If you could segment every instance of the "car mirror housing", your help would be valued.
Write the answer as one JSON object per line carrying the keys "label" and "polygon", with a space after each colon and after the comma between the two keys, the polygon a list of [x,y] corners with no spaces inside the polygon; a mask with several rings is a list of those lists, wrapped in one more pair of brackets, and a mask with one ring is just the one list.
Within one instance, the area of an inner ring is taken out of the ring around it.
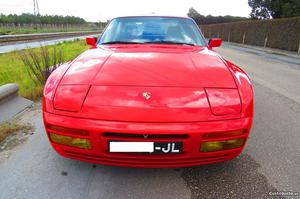
{"label": "car mirror housing", "polygon": [[92,46],[96,46],[97,40],[97,38],[95,37],[86,37],[86,42],[87,44]]}
{"label": "car mirror housing", "polygon": [[208,47],[210,48],[217,47],[221,46],[222,42],[223,41],[219,38],[213,38],[209,40]]}

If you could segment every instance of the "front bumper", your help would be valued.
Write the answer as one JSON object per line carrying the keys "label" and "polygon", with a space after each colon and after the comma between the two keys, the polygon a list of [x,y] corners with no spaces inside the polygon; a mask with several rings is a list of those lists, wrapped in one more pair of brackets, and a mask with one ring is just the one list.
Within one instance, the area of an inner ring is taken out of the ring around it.
{"label": "front bumper", "polygon": [[[246,143],[241,147],[227,150],[212,152],[199,152],[200,145],[204,140],[203,135],[209,133],[222,132],[234,130],[247,129],[247,132],[240,136],[225,137],[226,139],[245,138],[247,141],[252,122],[252,118],[245,118],[230,120],[207,122],[175,123],[139,123],[127,122],[105,121],[77,118],[52,114],[45,112],[43,113],[44,123],[71,128],[87,130],[90,134],[87,136],[75,136],[82,138],[87,138],[91,140],[92,148],[88,150],[52,143],[53,148],[62,156],[83,161],[102,164],[133,167],[144,167],[155,168],[164,167],[168,168],[175,167],[184,167],[215,163],[233,159],[241,153]],[[138,141],[169,142],[183,142],[183,152],[179,154],[155,154],[133,153],[112,153],[108,152],[108,143],[110,140],[119,141]],[[65,135],[70,135],[70,134],[51,130],[45,125],[48,137],[50,132]],[[218,138],[213,141],[221,141],[225,138]],[[143,138],[145,134],[149,135],[148,138]]]}

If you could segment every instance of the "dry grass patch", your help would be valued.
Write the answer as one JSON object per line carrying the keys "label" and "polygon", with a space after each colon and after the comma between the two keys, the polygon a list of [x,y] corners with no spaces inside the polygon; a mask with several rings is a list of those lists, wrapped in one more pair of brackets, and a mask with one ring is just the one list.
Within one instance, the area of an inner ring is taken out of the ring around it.
{"label": "dry grass patch", "polygon": [[15,122],[5,122],[0,124],[0,143],[5,140],[5,138],[12,134],[13,133],[22,130],[23,132],[27,132],[31,130],[32,128],[32,126],[27,124],[19,124]]}

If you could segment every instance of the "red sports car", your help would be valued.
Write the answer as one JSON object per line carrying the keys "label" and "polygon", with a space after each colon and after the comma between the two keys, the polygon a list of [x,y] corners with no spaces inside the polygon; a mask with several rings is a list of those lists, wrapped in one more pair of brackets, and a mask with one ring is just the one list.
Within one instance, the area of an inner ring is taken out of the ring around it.
{"label": "red sports car", "polygon": [[55,70],[48,79],[44,89],[43,104],[43,118],[48,137],[54,149],[61,155],[66,157],[95,163],[112,165],[136,167],[182,167],[214,163],[232,159],[239,155],[245,145],[251,128],[253,116],[253,91],[251,82],[243,70],[220,56],[212,49],[221,45],[221,39],[211,39],[207,44],[197,24],[191,19],[182,17],[138,16],[114,18],[109,24],[99,39],[95,38],[85,39],[91,48],[74,59]]}

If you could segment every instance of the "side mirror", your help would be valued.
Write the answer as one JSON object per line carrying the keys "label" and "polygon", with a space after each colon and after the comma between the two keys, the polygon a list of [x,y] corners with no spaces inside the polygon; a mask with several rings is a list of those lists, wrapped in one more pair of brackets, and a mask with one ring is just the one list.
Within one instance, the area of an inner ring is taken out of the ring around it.
{"label": "side mirror", "polygon": [[92,46],[96,46],[97,40],[97,38],[95,37],[86,37],[86,42],[87,44]]}
{"label": "side mirror", "polygon": [[223,41],[219,38],[213,38],[209,40],[208,47],[210,48],[217,47],[221,46],[222,42]]}

